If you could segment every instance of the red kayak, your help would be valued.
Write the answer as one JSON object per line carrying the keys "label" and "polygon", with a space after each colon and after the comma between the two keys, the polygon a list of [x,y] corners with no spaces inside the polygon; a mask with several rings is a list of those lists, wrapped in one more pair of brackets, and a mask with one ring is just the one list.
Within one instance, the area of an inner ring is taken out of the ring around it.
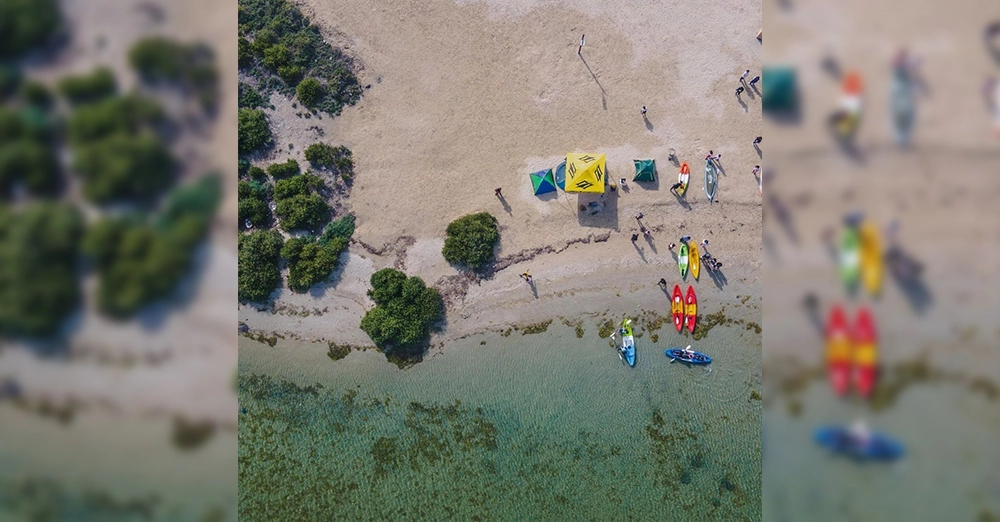
{"label": "red kayak", "polygon": [[851,352],[852,338],[845,311],[842,306],[838,304],[831,309],[826,331],[826,357],[830,381],[835,393],[842,396],[846,394],[849,388],[852,363]]}
{"label": "red kayak", "polygon": [[877,333],[873,317],[868,307],[863,307],[858,311],[854,331],[854,343],[855,347],[853,360],[854,364],[854,383],[857,390],[863,397],[869,397],[874,389],[877,377],[878,363]]}
{"label": "red kayak", "polygon": [[695,292],[692,286],[689,285],[686,295],[685,304],[685,323],[690,333],[694,333],[697,314],[697,300]]}
{"label": "red kayak", "polygon": [[684,306],[683,295],[679,286],[680,285],[675,285],[672,296],[671,309],[675,327],[679,333],[682,331],[684,320]]}

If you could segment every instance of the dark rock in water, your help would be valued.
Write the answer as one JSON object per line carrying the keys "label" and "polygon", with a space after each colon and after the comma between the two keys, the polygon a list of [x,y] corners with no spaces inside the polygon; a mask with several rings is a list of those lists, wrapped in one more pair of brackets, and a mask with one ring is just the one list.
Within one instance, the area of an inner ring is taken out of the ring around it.
{"label": "dark rock in water", "polygon": [[238,325],[238,332],[241,333],[245,333],[249,331],[249,326],[242,322],[241,321]]}

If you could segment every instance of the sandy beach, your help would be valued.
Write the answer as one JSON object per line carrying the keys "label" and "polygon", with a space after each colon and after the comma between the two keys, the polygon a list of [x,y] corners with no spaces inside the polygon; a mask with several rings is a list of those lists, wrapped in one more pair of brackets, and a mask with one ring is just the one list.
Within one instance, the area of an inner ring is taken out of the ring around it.
{"label": "sandy beach", "polygon": [[[662,276],[672,285],[680,280],[675,259],[666,246],[685,234],[710,241],[709,251],[724,263],[724,281],[715,282],[704,273],[695,286],[708,312],[744,295],[760,296],[761,201],[751,169],[762,161],[751,144],[761,125],[759,94],[750,89],[739,100],[733,95],[743,69],[760,74],[761,44],[754,38],[761,23],[759,9],[720,2],[693,6],[680,2],[590,2],[578,4],[461,2],[383,2],[339,3],[317,0],[297,4],[332,40],[356,59],[364,99],[335,119],[296,119],[291,102],[274,95],[271,118],[278,145],[266,162],[303,158],[300,151],[318,138],[351,148],[356,162],[356,180],[346,208],[357,216],[358,227],[345,262],[328,283],[301,295],[282,289],[271,311],[240,305],[239,316],[253,331],[291,333],[301,338],[357,345],[371,345],[357,324],[371,304],[365,294],[370,274],[383,267],[398,267],[440,289],[448,302],[447,327],[431,341],[437,343],[492,329],[609,310],[619,313],[638,307],[666,312],[669,301],[655,284]],[[563,193],[534,197],[527,173],[555,166],[573,151],[607,153],[609,179],[627,178],[626,189],[605,194],[606,210],[594,216],[576,210],[587,197]],[[501,224],[501,243],[494,277],[473,282],[441,257],[445,226],[457,217],[482,210],[494,214]],[[704,195],[704,158],[710,149],[721,155],[723,173],[714,205]],[[684,206],[669,191],[680,165],[667,161],[669,148],[692,167],[691,186]],[[656,184],[634,184],[632,159],[655,158],[659,180]],[[639,211],[653,232],[652,241],[629,242]],[[537,294],[516,275],[530,269]],[[493,188],[502,186],[506,205],[494,196]],[[577,54],[581,34],[586,34],[586,46]],[[639,112],[646,105],[648,122]]]}

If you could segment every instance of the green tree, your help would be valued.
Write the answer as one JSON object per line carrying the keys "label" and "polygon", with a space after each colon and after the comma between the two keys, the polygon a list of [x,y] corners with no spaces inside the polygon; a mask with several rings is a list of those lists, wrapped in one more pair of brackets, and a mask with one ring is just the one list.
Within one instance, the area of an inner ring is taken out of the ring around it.
{"label": "green tree", "polygon": [[267,192],[265,187],[259,182],[254,181],[252,182],[240,181],[238,184],[238,198],[239,196],[238,208],[239,222],[242,227],[247,219],[255,226],[260,226],[266,224],[270,219],[270,212],[267,202]]}
{"label": "green tree", "polygon": [[55,153],[42,144],[34,141],[23,139],[7,143],[0,143],[0,197],[7,193],[14,182],[20,179],[31,193],[37,195],[46,195],[53,194],[59,187],[59,164]]}
{"label": "green tree", "polygon": [[485,267],[493,260],[495,248],[500,238],[496,218],[485,212],[464,216],[450,223],[446,230],[447,235],[442,253],[446,260],[451,263],[464,265],[475,270]]}
{"label": "green tree", "polygon": [[290,158],[283,163],[278,163],[272,164],[267,167],[267,174],[271,176],[277,180],[278,179],[288,178],[300,174],[300,168],[298,162],[295,160]]}
{"label": "green tree", "polygon": [[54,97],[50,90],[42,83],[35,81],[27,81],[21,88],[21,97],[29,104],[44,110],[49,109],[54,101]]}
{"label": "green tree", "polygon": [[58,84],[59,90],[70,103],[75,104],[91,103],[112,97],[116,94],[117,86],[113,73],[108,67],[99,67],[90,73],[63,77]]}
{"label": "green tree", "polygon": [[408,277],[402,272],[388,268],[374,273],[370,280],[372,287],[368,294],[375,303],[375,307],[367,312],[363,318],[360,326],[369,336],[375,344],[389,356],[413,359],[419,359],[427,345],[432,328],[444,318],[444,304],[439,292],[435,289],[426,287],[422,279],[415,277]]}
{"label": "green tree", "polygon": [[55,0],[2,0],[0,4],[0,60],[9,59],[15,59],[28,52],[48,42],[57,32],[62,22],[62,14],[59,3]]}
{"label": "green tree", "polygon": [[84,228],[83,217],[74,206],[58,203],[37,203],[17,212],[0,207],[0,301],[0,332],[7,334],[41,336],[53,333],[67,316],[78,307],[80,300],[80,287],[76,274],[80,241]]}
{"label": "green tree", "polygon": [[346,244],[343,239],[337,238],[330,242],[323,244],[300,238],[294,238],[288,240],[282,248],[281,255],[288,263],[289,268],[288,287],[292,290],[299,293],[308,291],[312,286],[327,279],[336,267],[340,253],[344,250]]}
{"label": "green tree", "polygon": [[265,49],[263,53],[263,61],[266,66],[276,70],[283,66],[289,65],[291,58],[291,51],[285,46],[280,44],[276,44]]}
{"label": "green tree", "polygon": [[240,154],[250,154],[262,148],[271,143],[272,139],[271,131],[266,116],[262,110],[256,109],[240,109],[238,113],[238,146]]}
{"label": "green tree", "polygon": [[151,201],[172,181],[175,170],[175,161],[166,146],[157,138],[148,134],[131,135],[117,134],[96,142],[76,147],[74,166],[84,183],[83,193],[91,201],[101,204],[125,200]]}
{"label": "green tree", "polygon": [[279,257],[283,244],[283,238],[278,232],[271,230],[256,230],[248,234],[240,234],[238,244],[238,299],[243,302],[265,302],[280,283]]}
{"label": "green tree", "polygon": [[299,83],[296,90],[298,101],[304,106],[308,108],[314,108],[323,95],[323,85],[315,78],[306,78]]}
{"label": "green tree", "polygon": [[152,130],[165,119],[164,111],[158,103],[153,100],[137,95],[130,94],[125,96],[112,98],[88,105],[82,106],[74,110],[68,122],[68,136],[71,144],[78,145],[97,141],[115,134],[136,134],[143,130]]}

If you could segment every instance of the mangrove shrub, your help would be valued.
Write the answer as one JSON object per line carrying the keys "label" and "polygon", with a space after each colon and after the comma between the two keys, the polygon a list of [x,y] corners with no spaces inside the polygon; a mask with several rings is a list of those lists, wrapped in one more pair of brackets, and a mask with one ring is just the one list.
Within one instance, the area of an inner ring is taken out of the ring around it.
{"label": "mangrove shrub", "polygon": [[485,212],[464,216],[450,223],[446,230],[447,235],[442,253],[448,262],[467,266],[473,269],[479,269],[489,264],[493,260],[495,248],[500,238],[496,218]]}
{"label": "mangrove shrub", "polygon": [[376,272],[370,277],[371,289],[367,294],[375,303],[375,307],[367,312],[363,318],[360,327],[367,333],[374,343],[388,355],[409,358],[419,358],[428,343],[431,329],[444,318],[444,305],[440,294],[436,289],[427,287],[420,277],[407,277],[404,273],[394,269],[388,268]]}

